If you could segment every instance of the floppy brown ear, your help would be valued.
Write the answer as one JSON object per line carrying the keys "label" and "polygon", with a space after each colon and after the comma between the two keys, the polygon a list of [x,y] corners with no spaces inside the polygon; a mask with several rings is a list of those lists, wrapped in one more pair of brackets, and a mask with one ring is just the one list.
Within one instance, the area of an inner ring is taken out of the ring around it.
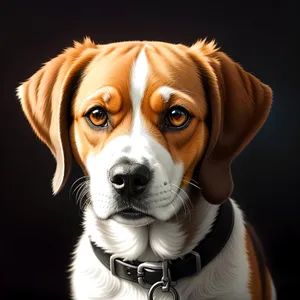
{"label": "floppy brown ear", "polygon": [[97,46],[87,37],[82,44],[75,42],[73,47],[66,49],[63,53],[46,63],[43,67],[24,83],[18,87],[17,92],[24,113],[37,136],[48,146],[57,161],[56,169],[52,184],[53,194],[58,193],[64,185],[70,172],[72,159],[71,149],[69,139],[69,130],[68,125],[69,114],[68,110],[70,101],[76,91],[76,87],[80,82],[81,76],[85,68],[97,52]]}
{"label": "floppy brown ear", "polygon": [[233,188],[233,183],[231,173],[231,164],[234,159],[254,137],[265,122],[270,111],[272,100],[272,90],[258,79],[244,70],[240,65],[236,63],[224,53],[216,49],[214,42],[208,43],[204,41],[199,41],[189,49],[190,54],[199,67],[199,74],[204,85],[208,104],[210,108],[210,138],[205,156],[201,164],[198,178],[200,187],[202,188],[203,195],[208,202],[215,204],[219,204],[228,199],[231,195]]}

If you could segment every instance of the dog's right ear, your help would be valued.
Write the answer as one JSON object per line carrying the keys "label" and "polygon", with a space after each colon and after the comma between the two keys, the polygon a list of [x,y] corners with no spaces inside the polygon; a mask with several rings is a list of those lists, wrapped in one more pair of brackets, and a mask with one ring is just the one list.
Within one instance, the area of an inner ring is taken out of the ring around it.
{"label": "dog's right ear", "polygon": [[99,51],[99,46],[96,46],[89,38],[85,38],[83,43],[74,42],[74,46],[66,49],[63,53],[48,62],[37,72],[25,82],[17,88],[17,93],[24,113],[37,136],[48,146],[57,161],[56,169],[52,184],[53,194],[58,193],[64,185],[70,172],[72,159],[71,148],[69,140],[69,114],[68,110],[70,102],[76,92],[76,88],[80,83],[81,77],[86,67]]}

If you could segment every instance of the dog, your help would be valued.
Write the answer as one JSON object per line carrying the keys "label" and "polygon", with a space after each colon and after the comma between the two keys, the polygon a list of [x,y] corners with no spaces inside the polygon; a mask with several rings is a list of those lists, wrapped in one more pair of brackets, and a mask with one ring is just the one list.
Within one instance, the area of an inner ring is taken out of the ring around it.
{"label": "dog", "polygon": [[99,299],[155,299],[276,300],[276,291],[274,282],[265,262],[260,244],[238,205],[231,197],[233,186],[231,163],[256,135],[266,121],[272,105],[272,90],[219,49],[215,41],[199,40],[190,46],[156,41],[129,41],[98,45],[86,37],[83,42],[77,42],[47,63],[31,77],[18,87],[17,92],[24,113],[35,133],[48,147],[56,160],[56,170],[52,181],[53,193],[57,194],[64,186],[70,173],[73,156],[85,175],[81,193],[86,195],[83,220],[83,233],[75,249],[70,270],[71,297],[76,300]]}

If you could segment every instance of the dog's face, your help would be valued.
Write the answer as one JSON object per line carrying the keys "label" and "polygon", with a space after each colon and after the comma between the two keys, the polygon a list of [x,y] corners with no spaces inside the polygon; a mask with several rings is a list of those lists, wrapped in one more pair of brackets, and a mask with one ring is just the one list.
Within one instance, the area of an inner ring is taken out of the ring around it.
{"label": "dog's face", "polygon": [[172,46],[160,44],[124,43],[117,46],[109,44],[100,55],[89,64],[73,102],[73,122],[71,130],[73,152],[90,177],[90,191],[93,207],[98,217],[105,219],[112,217],[123,224],[144,225],[155,219],[163,221],[170,219],[183,206],[186,199],[186,191],[182,190],[191,179],[196,165],[204,153],[208,138],[208,131],[206,123],[207,109],[203,87],[198,77],[197,67],[182,49]]}
{"label": "dog's face", "polygon": [[186,205],[190,180],[194,177],[207,200],[212,203],[220,203],[230,196],[232,189],[230,165],[234,158],[254,136],[267,117],[271,104],[271,89],[246,72],[223,53],[218,51],[213,43],[198,42],[191,47],[157,42],[126,42],[97,46],[87,39],[83,44],[77,44],[47,64],[19,89],[19,95],[25,113],[35,131],[51,150],[58,162],[53,184],[54,193],[64,185],[70,169],[71,151],[89,178],[91,202],[95,213],[101,220],[111,218],[124,225],[143,226],[155,220],[167,221]]}

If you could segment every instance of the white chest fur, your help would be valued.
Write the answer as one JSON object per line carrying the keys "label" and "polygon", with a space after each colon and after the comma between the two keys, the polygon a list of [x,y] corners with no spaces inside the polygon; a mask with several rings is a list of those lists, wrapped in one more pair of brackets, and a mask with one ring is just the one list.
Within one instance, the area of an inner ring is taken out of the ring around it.
{"label": "white chest fur", "polygon": [[[145,228],[128,229],[132,233],[116,231],[112,236],[112,224],[99,227],[98,221],[92,218],[92,213],[87,211],[85,219],[85,230],[75,251],[71,277],[73,298],[77,300],[115,299],[140,300],[147,299],[147,290],[134,283],[113,276],[107,268],[100,263],[94,254],[89,241],[89,235],[97,243],[108,249],[114,248],[114,253],[122,253],[126,255],[125,251],[137,254],[139,259],[142,257],[149,260],[153,258],[153,251],[149,250],[152,246],[157,254],[161,253],[165,256],[173,257],[175,253],[181,251],[184,244],[184,237],[179,229],[180,224],[161,223],[153,231],[144,232]],[[180,295],[180,299],[190,300],[199,299],[217,299],[246,300],[251,299],[247,288],[249,269],[245,245],[245,231],[242,212],[233,201],[235,222],[232,234],[226,245],[216,258],[197,275],[178,282],[176,288]],[[203,203],[200,207],[207,217],[199,224],[195,238],[189,245],[185,245],[186,249],[190,248],[208,232],[216,214],[216,207]],[[172,299],[171,295],[157,293],[156,299]],[[138,244],[147,244],[149,249],[145,249]]]}

